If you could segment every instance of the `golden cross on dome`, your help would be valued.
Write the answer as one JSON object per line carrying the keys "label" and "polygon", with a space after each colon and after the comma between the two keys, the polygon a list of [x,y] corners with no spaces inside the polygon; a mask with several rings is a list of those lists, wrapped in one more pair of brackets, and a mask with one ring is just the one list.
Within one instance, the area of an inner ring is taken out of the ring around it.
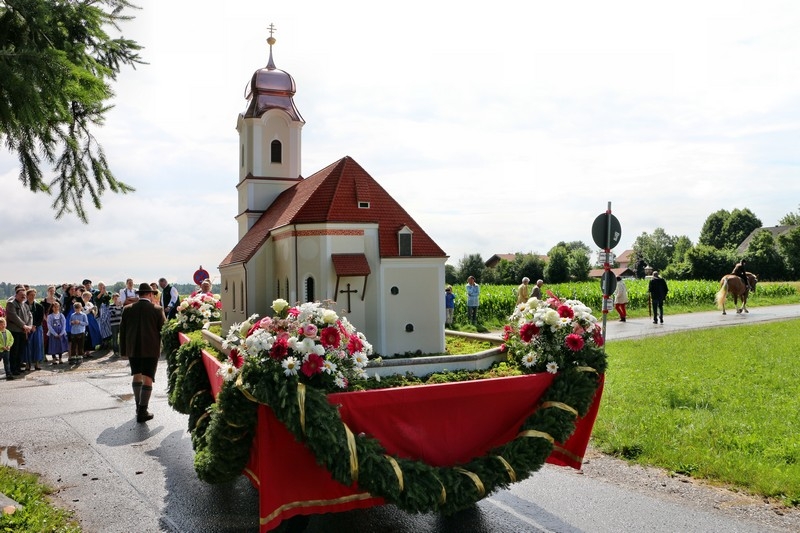
{"label": "golden cross on dome", "polygon": [[275,40],[273,36],[273,35],[276,30],[276,29],[273,23],[270,23],[268,27],[269,33],[269,37],[267,40],[271,47],[275,42]]}

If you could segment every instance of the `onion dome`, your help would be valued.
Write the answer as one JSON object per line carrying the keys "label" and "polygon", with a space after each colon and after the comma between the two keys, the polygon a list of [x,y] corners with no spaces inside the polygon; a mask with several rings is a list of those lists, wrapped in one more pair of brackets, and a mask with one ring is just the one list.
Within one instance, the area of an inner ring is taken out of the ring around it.
{"label": "onion dome", "polygon": [[267,41],[270,48],[268,66],[255,71],[245,92],[245,97],[249,102],[244,118],[250,118],[259,117],[270,109],[282,109],[295,121],[304,122],[292,99],[296,91],[295,82],[291,75],[284,71],[276,68],[273,59],[272,48],[276,40],[271,34]]}

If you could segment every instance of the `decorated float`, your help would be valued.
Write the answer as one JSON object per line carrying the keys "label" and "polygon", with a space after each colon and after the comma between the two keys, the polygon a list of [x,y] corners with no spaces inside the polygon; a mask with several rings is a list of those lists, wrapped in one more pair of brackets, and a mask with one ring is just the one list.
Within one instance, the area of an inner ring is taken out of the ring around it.
{"label": "decorated float", "polygon": [[[367,339],[334,310],[319,302],[291,306],[284,300],[275,300],[270,317],[251,316],[247,321],[232,326],[223,339],[205,332],[202,338],[189,338],[199,321],[185,316],[166,324],[162,334],[169,372],[169,401],[173,408],[188,415],[198,477],[210,483],[227,482],[244,473],[259,491],[261,532],[271,530],[290,517],[392,504],[405,511],[453,513],[466,508],[493,492],[528,478],[546,462],[579,469],[598,410],[606,364],[600,325],[589,309],[577,300],[560,300],[552,295],[546,300],[532,299],[517,307],[503,333],[507,363],[516,376],[429,385],[385,388],[370,367],[372,348]],[[202,303],[189,300],[180,313],[196,315],[212,314],[217,302],[206,299]]]}

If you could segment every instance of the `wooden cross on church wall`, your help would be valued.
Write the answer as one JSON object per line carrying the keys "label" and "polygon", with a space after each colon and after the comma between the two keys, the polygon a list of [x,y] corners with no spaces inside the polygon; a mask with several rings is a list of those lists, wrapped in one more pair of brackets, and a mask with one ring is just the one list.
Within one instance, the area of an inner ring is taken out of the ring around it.
{"label": "wooden cross on church wall", "polygon": [[339,293],[343,293],[342,294],[346,293],[347,295],[347,312],[351,314],[351,293],[355,293],[359,292],[355,289],[351,289],[350,283],[347,283],[347,289],[340,290]]}

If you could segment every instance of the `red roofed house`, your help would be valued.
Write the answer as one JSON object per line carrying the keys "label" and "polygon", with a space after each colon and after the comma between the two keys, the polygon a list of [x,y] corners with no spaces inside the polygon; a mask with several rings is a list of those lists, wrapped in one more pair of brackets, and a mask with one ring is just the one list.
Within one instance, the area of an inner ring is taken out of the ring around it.
{"label": "red roofed house", "polygon": [[353,158],[346,156],[305,179],[301,175],[301,130],[305,122],[292,101],[297,88],[290,74],[275,68],[272,56],[273,37],[269,37],[270,51],[268,66],[255,72],[250,81],[247,110],[239,116],[240,160],[238,191],[238,243],[220,264],[223,310],[223,330],[255,313],[266,316],[274,299],[281,298],[291,303],[334,300],[336,310],[364,333],[376,352],[386,357],[407,352],[440,353],[444,351],[444,268],[447,255],[409,215]]}

